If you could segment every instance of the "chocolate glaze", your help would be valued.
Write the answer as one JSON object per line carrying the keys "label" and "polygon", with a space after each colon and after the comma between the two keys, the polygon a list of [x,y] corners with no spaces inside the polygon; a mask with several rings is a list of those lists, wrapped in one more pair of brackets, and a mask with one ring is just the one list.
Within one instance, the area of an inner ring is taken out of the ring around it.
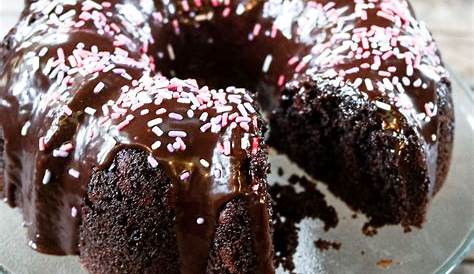
{"label": "chocolate glaze", "polygon": [[[124,32],[119,35],[99,32],[95,23],[87,22],[82,27],[69,29],[66,23],[47,22],[47,16],[38,15],[49,2],[39,1],[28,6],[17,30],[37,32],[26,39],[20,31],[14,34],[15,46],[7,52],[1,66],[0,118],[5,140],[5,160],[7,167],[4,193],[8,205],[22,207],[31,247],[41,252],[56,254],[78,254],[79,210],[93,171],[108,168],[116,152],[125,147],[138,147],[150,153],[150,165],[160,164],[173,182],[173,196],[170,200],[176,212],[176,229],[182,273],[204,273],[218,211],[229,201],[240,195],[250,196],[248,213],[253,222],[253,230],[260,240],[253,245],[260,256],[257,273],[273,273],[272,252],[265,188],[260,186],[262,180],[254,180],[248,170],[249,155],[261,149],[260,120],[252,104],[253,99],[243,89],[227,88],[226,92],[200,88],[194,81],[170,80],[154,74],[149,58],[141,50],[152,39],[137,28],[145,28],[144,22],[133,25],[129,21],[136,18],[102,18],[109,26],[113,23]],[[112,5],[99,6],[96,10],[117,14],[139,7],[134,3],[117,2]],[[80,10],[91,10],[81,1],[74,6],[66,5],[60,14],[74,14],[71,20],[77,23]],[[114,52],[121,40],[126,41],[120,52]],[[78,55],[83,57],[70,61],[69,57]],[[39,17],[28,27],[33,16]],[[73,67],[80,67],[82,71],[75,71]]]}
{"label": "chocolate glaze", "polygon": [[[165,133],[161,148],[151,149],[157,136],[146,126],[156,111],[162,107],[185,116],[190,106],[177,102],[180,97],[164,100],[161,106],[146,102],[149,114],[139,116],[143,106],[134,110],[128,109],[118,118],[107,122],[102,107],[112,100],[108,108],[117,107],[124,92],[121,87],[143,87],[147,94],[153,94],[149,82],[166,87],[168,93],[184,87],[196,93],[199,88],[192,82],[169,83],[166,78],[152,77],[157,70],[168,76],[190,77],[214,87],[236,84],[255,90],[265,111],[271,112],[278,103],[285,82],[302,74],[339,86],[347,85],[364,94],[376,105],[409,122],[426,143],[425,153],[436,160],[438,124],[436,110],[436,89],[439,81],[447,81],[434,43],[426,28],[414,19],[407,2],[397,0],[362,3],[347,0],[333,1],[170,1],[137,1],[115,0],[99,4],[89,1],[73,1],[64,7],[52,0],[29,1],[18,24],[6,39],[0,54],[0,127],[4,130],[6,168],[3,194],[10,205],[22,208],[31,246],[43,252],[57,254],[77,254],[78,217],[70,212],[79,207],[90,176],[95,168],[106,168],[115,151],[122,146],[138,146],[147,151],[165,167],[176,186],[175,207],[178,212],[177,224],[181,252],[189,242],[192,251],[183,255],[183,273],[192,272],[190,268],[201,269],[213,228],[212,222],[196,225],[197,216],[212,221],[219,208],[237,194],[262,195],[251,190],[251,184],[246,180],[244,163],[250,148],[240,150],[241,141],[252,143],[260,138],[254,125],[250,123],[248,132],[239,127],[229,130],[224,128],[217,134],[201,133],[202,121],[198,119],[204,110],[196,110],[193,117],[178,121],[164,116],[160,126]],[[99,52],[107,52],[115,57],[102,64],[97,60],[89,61],[101,68],[83,73],[68,69],[55,70],[60,63],[71,65],[69,60],[55,62],[63,55],[67,58],[82,47],[95,57],[102,58]],[[394,53],[377,65],[384,52],[363,39],[354,39],[358,28],[380,26],[387,34]],[[165,136],[169,129],[187,131],[185,152],[170,153],[166,146],[172,138]],[[55,149],[69,143],[74,146],[66,158],[52,156]],[[233,148],[230,156],[217,152],[223,140],[230,140]],[[268,271],[271,244],[267,241],[262,247],[261,254],[266,254]],[[221,179],[211,179],[209,171],[217,167],[222,169]],[[375,67],[350,73],[346,71],[365,63]],[[114,130],[131,114],[135,118],[121,130]],[[178,180],[185,170],[192,172],[189,181]],[[434,175],[437,160],[428,162],[428,168]],[[203,168],[199,159],[204,159],[211,164],[211,168]],[[365,79],[371,80],[375,88],[360,84]],[[398,87],[404,76],[408,79],[405,88]],[[209,117],[217,116],[216,110],[208,107]],[[42,139],[46,145],[43,152],[38,144]],[[87,107],[97,110],[91,115],[86,113]],[[386,123],[397,129],[396,123]],[[264,203],[257,208],[264,211]],[[372,52],[365,58],[364,51]],[[107,65],[115,65],[111,71]]]}

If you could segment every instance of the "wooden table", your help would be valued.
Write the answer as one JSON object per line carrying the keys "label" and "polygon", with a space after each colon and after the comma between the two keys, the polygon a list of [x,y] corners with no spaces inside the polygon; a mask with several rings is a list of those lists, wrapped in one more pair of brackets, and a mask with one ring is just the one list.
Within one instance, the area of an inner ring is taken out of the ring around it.
{"label": "wooden table", "polygon": [[[455,73],[465,80],[474,92],[474,0],[411,0],[418,17],[424,20],[432,32],[440,47],[445,61]],[[22,5],[19,1],[12,4],[12,0],[0,0],[0,37],[3,37],[7,31],[16,21]],[[455,274],[474,274],[474,252],[452,273]]]}

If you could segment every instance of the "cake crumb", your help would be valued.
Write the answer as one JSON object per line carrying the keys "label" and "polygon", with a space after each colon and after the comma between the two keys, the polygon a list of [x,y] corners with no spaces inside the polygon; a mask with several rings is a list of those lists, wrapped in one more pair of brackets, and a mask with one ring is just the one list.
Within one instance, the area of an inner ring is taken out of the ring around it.
{"label": "cake crumb", "polygon": [[389,268],[394,262],[392,259],[382,259],[378,261],[377,264],[378,267],[385,269]]}
{"label": "cake crumb", "polygon": [[331,248],[336,249],[334,250],[339,250],[341,246],[341,243],[339,242],[324,240],[320,238],[318,240],[314,242],[314,243],[316,247],[317,248],[322,251],[327,250],[328,250]]}

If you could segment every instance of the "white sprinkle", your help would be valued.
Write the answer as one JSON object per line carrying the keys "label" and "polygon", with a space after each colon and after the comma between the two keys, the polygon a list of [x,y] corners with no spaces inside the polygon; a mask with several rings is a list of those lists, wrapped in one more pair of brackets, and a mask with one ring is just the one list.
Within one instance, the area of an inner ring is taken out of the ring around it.
{"label": "white sprinkle", "polygon": [[159,141],[157,141],[153,143],[151,147],[152,150],[156,150],[157,149],[161,146],[161,142]]}
{"label": "white sprinkle", "polygon": [[197,217],[196,223],[200,225],[203,224],[204,224],[205,221],[204,218],[200,217],[198,219]]}
{"label": "white sprinkle", "polygon": [[193,110],[189,109],[187,112],[188,119],[189,118],[193,118],[194,117],[194,113]]}
{"label": "white sprinkle", "polygon": [[177,113],[169,113],[168,117],[172,119],[178,120],[182,120],[183,118],[183,116]]}
{"label": "white sprinkle", "polygon": [[422,80],[419,78],[413,82],[413,86],[416,87],[420,87],[422,84]]}
{"label": "white sprinkle", "polygon": [[77,179],[77,177],[78,179],[80,175],[79,171],[78,171],[74,169],[69,169],[68,174],[73,177]]}
{"label": "white sprinkle", "polygon": [[71,215],[74,219],[77,215],[77,209],[74,207],[72,207],[71,210]]}
{"label": "white sprinkle", "polygon": [[155,119],[148,121],[147,125],[150,129],[151,128],[162,123],[163,121],[163,119],[161,118],[155,118]]}
{"label": "white sprinkle", "polygon": [[200,161],[201,165],[207,168],[210,166],[209,162],[204,159],[200,159]]}
{"label": "white sprinkle", "polygon": [[86,113],[92,116],[96,113],[96,110],[92,108],[88,107],[86,107],[84,111]]}
{"label": "white sprinkle", "polygon": [[150,164],[152,168],[156,168],[158,166],[158,162],[157,161],[153,156],[149,155],[147,158],[148,163]]}
{"label": "white sprinkle", "polygon": [[265,59],[262,67],[262,72],[266,73],[267,72],[268,72],[270,66],[272,61],[272,55],[270,54],[268,54]]}
{"label": "white sprinkle", "polygon": [[38,54],[38,56],[43,57],[47,54],[48,50],[48,49],[47,47],[43,47]]}
{"label": "white sprinkle", "polygon": [[256,111],[252,105],[248,102],[246,102],[243,104],[246,109],[251,113],[255,113]]}
{"label": "white sprinkle", "polygon": [[436,134],[432,134],[431,137],[431,138],[434,143],[437,139],[437,135]]}
{"label": "white sprinkle", "polygon": [[45,185],[49,183],[51,178],[51,174],[52,175],[50,171],[47,169],[46,168],[45,172],[42,182]]}
{"label": "white sprinkle", "polygon": [[97,94],[98,93],[99,93],[104,89],[105,85],[103,82],[99,82],[95,87],[93,92]]}
{"label": "white sprinkle", "polygon": [[238,104],[237,107],[240,112],[242,115],[242,116],[247,117],[248,115],[248,114],[245,108],[242,104]]}
{"label": "white sprinkle", "polygon": [[204,122],[207,120],[208,114],[207,112],[204,112],[200,115],[199,120],[200,120]]}
{"label": "white sprinkle", "polygon": [[60,149],[57,149],[53,150],[53,157],[58,157],[65,158],[69,156],[69,153],[67,151],[59,150]]}
{"label": "white sprinkle", "polygon": [[388,104],[380,101],[376,101],[374,102],[377,107],[384,110],[389,111],[391,110],[391,106]]}
{"label": "white sprinkle", "polygon": [[172,44],[168,44],[167,46],[167,50],[170,58],[170,60],[175,60],[175,54],[172,46],[170,45]]}
{"label": "white sprinkle", "polygon": [[383,83],[386,89],[390,90],[394,90],[394,86],[393,85],[388,78],[383,78]]}
{"label": "white sprinkle", "polygon": [[407,76],[412,76],[413,74],[413,67],[410,63],[407,67],[406,72]]}
{"label": "white sprinkle", "polygon": [[157,126],[156,126],[152,128],[152,132],[159,137],[163,135],[164,132]]}
{"label": "white sprinkle", "polygon": [[140,111],[140,115],[143,115],[141,116],[148,114],[150,112],[149,109],[144,109]]}
{"label": "white sprinkle", "polygon": [[366,87],[368,91],[373,91],[374,88],[372,83],[371,79],[367,78],[365,78],[364,82]]}
{"label": "white sprinkle", "polygon": [[31,122],[29,121],[27,121],[24,125],[21,130],[21,134],[22,136],[26,136],[31,125]]}
{"label": "white sprinkle", "polygon": [[233,107],[229,105],[224,105],[226,106],[217,106],[216,108],[216,112],[219,113],[228,112],[232,111]]}
{"label": "white sprinkle", "polygon": [[187,136],[186,132],[182,131],[169,131],[168,134],[169,137],[181,137],[183,138]]}

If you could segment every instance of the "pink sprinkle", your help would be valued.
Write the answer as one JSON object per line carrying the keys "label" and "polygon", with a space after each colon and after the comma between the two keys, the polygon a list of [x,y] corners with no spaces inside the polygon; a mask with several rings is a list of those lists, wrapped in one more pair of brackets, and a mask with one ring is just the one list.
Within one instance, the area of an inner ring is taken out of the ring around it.
{"label": "pink sprinkle", "polygon": [[285,77],[284,75],[280,75],[278,79],[277,84],[279,86],[283,86],[283,85],[285,81]]}
{"label": "pink sprinkle", "polygon": [[183,10],[187,12],[188,10],[189,12],[189,5],[187,1],[185,0],[181,2],[183,9]]}
{"label": "pink sprinkle", "polygon": [[189,178],[190,177],[190,173],[186,171],[187,172],[183,172],[180,176],[180,179],[183,181]]}
{"label": "pink sprinkle", "polygon": [[299,58],[298,56],[295,56],[291,57],[288,61],[288,65],[292,66],[293,65],[297,63],[299,59]]}
{"label": "pink sprinkle", "polygon": [[40,137],[39,140],[39,150],[41,151],[45,151],[45,142],[44,137]]}
{"label": "pink sprinkle", "polygon": [[200,0],[194,0],[194,2],[197,7],[201,7],[202,5],[202,1]]}
{"label": "pink sprinkle", "polygon": [[302,71],[302,69],[306,66],[306,62],[302,61],[297,65],[296,69],[295,67],[295,72],[297,72],[297,73]]}
{"label": "pink sprinkle", "polygon": [[59,60],[63,61],[65,60],[65,56],[64,51],[62,48],[58,48],[57,51],[57,53]]}
{"label": "pink sprinkle", "polygon": [[67,151],[71,151],[73,148],[74,147],[72,143],[65,143],[67,144],[63,144],[60,148],[60,150]]}
{"label": "pink sprinkle", "polygon": [[70,116],[74,113],[73,112],[67,105],[63,107],[63,109],[64,113],[68,116]]}
{"label": "pink sprinkle", "polygon": [[252,149],[251,153],[255,155],[257,153],[259,145],[259,139],[256,137],[255,136],[252,140]]}
{"label": "pink sprinkle", "polygon": [[228,7],[227,7],[223,10],[222,15],[224,17],[228,17],[230,15],[231,9]]}
{"label": "pink sprinkle", "polygon": [[123,121],[117,125],[117,128],[119,131],[126,127],[126,126],[130,124],[130,121],[129,120],[125,120]]}
{"label": "pink sprinkle", "polygon": [[176,143],[178,144],[178,148],[183,151],[186,150],[186,145],[183,140],[179,137],[176,138]]}
{"label": "pink sprinkle", "polygon": [[271,32],[271,38],[276,38],[277,32],[278,31],[276,27],[274,26],[273,25]]}
{"label": "pink sprinkle", "polygon": [[261,28],[261,24],[257,23],[258,24],[255,24],[253,31],[253,35],[256,36],[258,36],[260,32]]}

